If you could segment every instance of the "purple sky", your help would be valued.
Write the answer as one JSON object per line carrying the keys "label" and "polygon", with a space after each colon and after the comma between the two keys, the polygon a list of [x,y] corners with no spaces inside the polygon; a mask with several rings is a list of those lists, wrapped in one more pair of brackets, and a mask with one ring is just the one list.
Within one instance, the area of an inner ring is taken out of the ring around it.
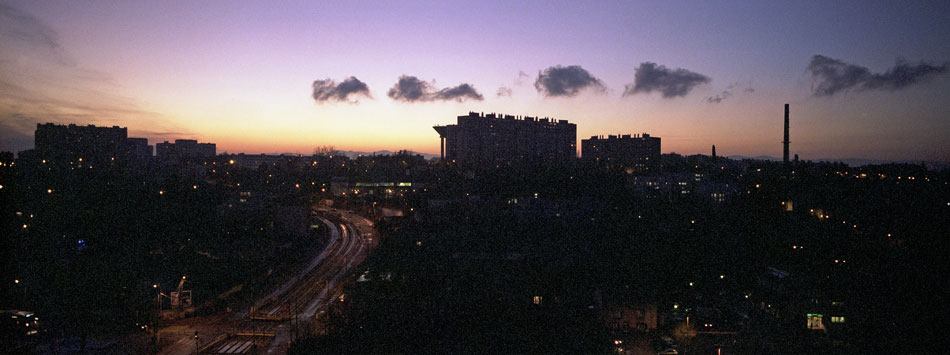
{"label": "purple sky", "polygon": [[[455,123],[455,116],[473,111],[556,117],[578,123],[578,139],[601,134],[650,133],[663,138],[663,152],[707,153],[714,143],[720,155],[781,155],[782,104],[792,104],[792,151],[804,159],[855,158],[950,161],[950,67],[950,4],[941,2],[710,2],[524,3],[478,1],[467,4],[448,2],[301,2],[172,1],[158,2],[0,1],[0,150],[29,149],[36,121],[127,126],[132,134],[155,140],[191,138],[218,143],[220,152],[309,152],[324,144],[355,150],[407,149],[437,154],[438,138],[431,125]],[[402,75],[419,79],[405,81],[404,90],[389,96]],[[321,80],[322,95],[313,95],[316,80]]]}

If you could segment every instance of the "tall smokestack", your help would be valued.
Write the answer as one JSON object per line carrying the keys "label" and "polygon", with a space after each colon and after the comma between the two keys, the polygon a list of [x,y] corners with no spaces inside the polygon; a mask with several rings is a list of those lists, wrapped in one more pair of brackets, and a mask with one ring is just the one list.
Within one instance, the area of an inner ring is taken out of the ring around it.
{"label": "tall smokestack", "polygon": [[789,137],[789,104],[785,104],[784,132],[783,149],[783,162],[787,165],[789,162],[789,142],[790,144]]}

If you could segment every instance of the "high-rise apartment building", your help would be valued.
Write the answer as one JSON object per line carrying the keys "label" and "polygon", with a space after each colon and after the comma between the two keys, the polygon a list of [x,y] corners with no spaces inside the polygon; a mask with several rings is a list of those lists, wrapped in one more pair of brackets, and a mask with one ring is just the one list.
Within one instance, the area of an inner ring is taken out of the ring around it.
{"label": "high-rise apartment building", "polygon": [[551,165],[569,162],[576,158],[576,125],[565,120],[557,120],[546,118],[493,114],[483,114],[471,112],[467,115],[457,117],[457,124],[432,127],[440,134],[441,154],[443,160],[454,162],[462,166],[477,167],[498,167],[516,164],[532,164]]}

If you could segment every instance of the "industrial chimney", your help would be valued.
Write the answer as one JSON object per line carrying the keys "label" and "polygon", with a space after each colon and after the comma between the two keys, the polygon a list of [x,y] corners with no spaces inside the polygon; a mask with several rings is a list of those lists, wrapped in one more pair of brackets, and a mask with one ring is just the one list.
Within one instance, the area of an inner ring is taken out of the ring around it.
{"label": "industrial chimney", "polygon": [[789,162],[789,142],[790,144],[789,137],[789,104],[785,104],[784,132],[783,149],[783,162],[787,165]]}

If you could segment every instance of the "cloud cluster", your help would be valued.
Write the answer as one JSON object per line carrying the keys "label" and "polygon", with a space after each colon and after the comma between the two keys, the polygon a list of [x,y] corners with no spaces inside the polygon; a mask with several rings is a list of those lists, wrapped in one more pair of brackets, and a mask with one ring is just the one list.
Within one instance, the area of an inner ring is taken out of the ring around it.
{"label": "cloud cluster", "polygon": [[412,102],[445,101],[455,100],[461,102],[467,99],[479,101],[485,100],[483,96],[472,85],[464,83],[457,86],[440,89],[436,89],[433,84],[421,80],[414,76],[402,75],[394,86],[388,91],[387,96],[397,101]]}
{"label": "cloud cluster", "polygon": [[650,93],[654,91],[659,91],[664,98],[684,97],[696,86],[710,82],[710,78],[704,75],[681,68],[673,70],[669,69],[665,66],[650,62],[643,62],[636,70],[635,78],[633,83],[626,85],[623,96],[633,95],[639,93]]}
{"label": "cloud cluster", "polygon": [[545,96],[552,97],[572,97],[577,95],[581,91],[585,89],[592,89],[602,93],[606,91],[606,88],[601,80],[595,77],[580,66],[573,65],[565,67],[559,66],[550,67],[539,73],[534,85],[537,91]]}
{"label": "cloud cluster", "polygon": [[[358,97],[361,96],[368,98],[372,98],[368,86],[363,82],[351,75],[342,82],[338,83],[331,79],[315,80],[312,85],[312,97],[316,102],[321,103],[332,101],[341,102],[358,103]],[[349,99],[352,95],[353,99]]]}
{"label": "cloud cluster", "polygon": [[922,62],[915,64],[910,64],[905,60],[898,57],[895,66],[882,73],[872,73],[867,67],[846,63],[840,60],[820,55],[814,55],[806,70],[811,72],[814,81],[812,90],[814,96],[832,96],[838,93],[853,90],[859,91],[870,90],[884,90],[895,91],[919,83],[946,72],[950,64],[946,63],[935,65]]}
{"label": "cloud cluster", "polygon": [[513,90],[511,87],[503,86],[498,88],[497,92],[497,96],[500,97],[511,97],[513,94]]}

